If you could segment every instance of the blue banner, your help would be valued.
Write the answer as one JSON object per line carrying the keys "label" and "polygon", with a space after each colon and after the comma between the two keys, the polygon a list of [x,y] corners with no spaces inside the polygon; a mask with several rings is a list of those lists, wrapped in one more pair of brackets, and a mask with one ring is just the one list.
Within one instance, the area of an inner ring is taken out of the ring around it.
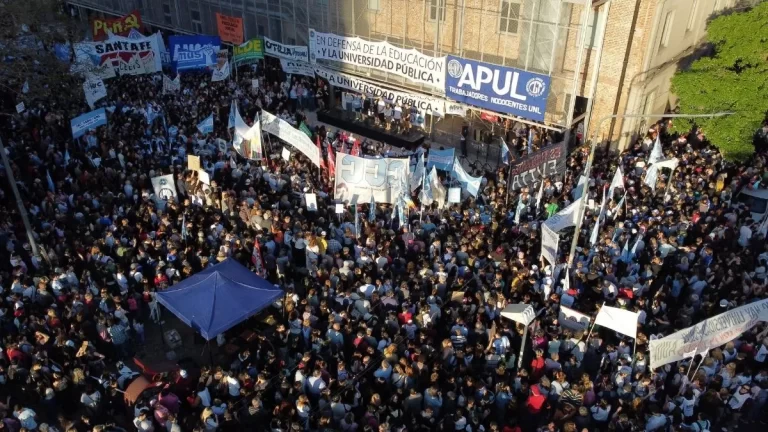
{"label": "blue banner", "polygon": [[447,67],[445,92],[447,97],[460,102],[499,112],[506,113],[537,121],[543,121],[550,87],[550,76],[528,72],[513,68],[451,56],[447,56]]}
{"label": "blue banner", "polygon": [[455,155],[455,149],[451,148],[446,150],[430,149],[427,161],[427,171],[431,170],[432,167],[434,167],[441,170],[450,171],[453,169],[453,163]]}
{"label": "blue banner", "polygon": [[221,45],[220,38],[212,36],[170,36],[169,40],[171,59],[176,70],[195,69],[215,65],[217,61],[216,55]]}
{"label": "blue banner", "polygon": [[71,126],[73,138],[76,139],[82,136],[88,131],[107,124],[106,112],[104,108],[100,108],[100,109],[84,114],[71,120]]}

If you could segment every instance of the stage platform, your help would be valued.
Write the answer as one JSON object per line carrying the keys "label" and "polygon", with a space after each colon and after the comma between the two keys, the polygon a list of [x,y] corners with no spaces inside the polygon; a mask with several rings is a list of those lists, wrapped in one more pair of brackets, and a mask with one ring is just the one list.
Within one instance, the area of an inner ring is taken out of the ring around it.
{"label": "stage platform", "polygon": [[386,131],[386,129],[375,125],[372,118],[365,122],[355,120],[354,113],[352,112],[339,109],[330,109],[317,112],[317,119],[321,122],[347,131],[359,136],[377,141],[394,146],[410,150],[414,150],[424,142],[426,135],[413,128],[409,134],[398,134],[394,130]]}

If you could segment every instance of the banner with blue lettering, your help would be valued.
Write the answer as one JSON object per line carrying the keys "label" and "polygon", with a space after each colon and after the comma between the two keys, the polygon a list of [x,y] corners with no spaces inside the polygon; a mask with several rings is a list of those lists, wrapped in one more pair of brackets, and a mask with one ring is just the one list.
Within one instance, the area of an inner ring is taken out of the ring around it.
{"label": "banner with blue lettering", "polygon": [[445,91],[446,96],[457,101],[499,112],[506,113],[537,121],[543,121],[550,87],[550,76],[539,74],[508,67],[451,56],[448,56]]}
{"label": "banner with blue lettering", "polygon": [[217,52],[219,51],[221,43],[219,37],[209,36],[169,36],[169,42],[172,62],[177,71],[181,70],[202,68],[215,65],[217,62]]}
{"label": "banner with blue lettering", "polygon": [[430,171],[432,167],[442,170],[448,171],[452,171],[455,154],[455,149],[451,148],[443,150],[434,149],[430,149],[427,161],[427,171]]}
{"label": "banner with blue lettering", "polygon": [[101,108],[79,116],[71,120],[71,126],[73,138],[76,139],[82,136],[88,131],[107,124],[107,120],[105,108]]}

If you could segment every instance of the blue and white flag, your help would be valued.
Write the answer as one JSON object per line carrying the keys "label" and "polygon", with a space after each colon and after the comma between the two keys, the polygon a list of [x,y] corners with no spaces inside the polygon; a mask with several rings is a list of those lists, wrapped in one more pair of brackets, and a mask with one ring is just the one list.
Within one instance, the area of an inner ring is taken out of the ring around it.
{"label": "blue and white flag", "polygon": [[621,213],[622,210],[624,205],[625,200],[627,193],[625,192],[618,204],[616,208],[616,210],[614,214],[614,219],[616,219],[616,216]]}
{"label": "blue and white flag", "polygon": [[454,159],[453,168],[453,174],[462,186],[463,189],[473,196],[476,197],[479,191],[480,185],[481,187],[482,177],[473,177],[466,173],[458,159]]}
{"label": "blue and white flag", "polygon": [[185,241],[188,234],[186,224],[186,214],[183,215],[181,233],[183,241],[184,239]]}
{"label": "blue and white flag", "polygon": [[46,172],[48,188],[50,192],[55,193],[55,186],[53,181],[50,175],[50,172],[47,170]]}
{"label": "blue and white flag", "polygon": [[411,192],[415,191],[418,187],[422,185],[424,181],[425,171],[425,156],[423,152],[418,159],[414,170],[411,174],[409,179],[410,187]]}
{"label": "blue and white flag", "polygon": [[501,158],[502,162],[506,165],[508,165],[510,161],[510,151],[507,144],[503,138],[500,138],[501,142]]}
{"label": "blue and white flag", "polygon": [[588,182],[586,176],[582,175],[579,179],[577,186],[572,192],[572,196],[574,201],[576,201],[580,199],[584,193]]}
{"label": "blue and white flag", "polygon": [[369,214],[368,219],[371,223],[375,222],[376,216],[376,205],[373,194],[371,194],[371,198],[369,206]]}
{"label": "blue and white flag", "polygon": [[237,107],[236,101],[234,99],[231,103],[230,112],[228,118],[228,129],[230,128],[234,128],[236,123]]}
{"label": "blue and white flag", "polygon": [[151,103],[148,103],[145,111],[145,115],[148,125],[150,126],[153,124],[154,120],[158,118],[160,116],[160,112],[159,109],[155,109]]}
{"label": "blue and white flag", "polygon": [[627,239],[621,253],[620,260],[628,264],[631,260],[631,254],[629,250],[629,239]]}
{"label": "blue and white flag", "polygon": [[203,134],[208,134],[213,132],[214,128],[214,121],[213,114],[210,115],[210,116],[197,125],[197,129]]}
{"label": "blue and white flag", "polygon": [[71,120],[71,127],[73,138],[76,139],[82,136],[89,131],[103,125],[107,124],[106,108],[102,108],[79,116]]}
{"label": "blue and white flag", "polygon": [[426,167],[428,170],[434,167],[441,170],[450,171],[453,169],[453,165],[455,158],[455,149],[451,148],[446,150],[434,149],[430,149]]}
{"label": "blue and white flag", "polygon": [[127,38],[133,40],[142,39],[145,37],[139,31],[134,28],[132,28],[127,36]]}
{"label": "blue and white flag", "polygon": [[601,222],[599,216],[598,219],[594,226],[589,239],[590,245],[593,246],[597,243],[600,226]]}
{"label": "blue and white flag", "polygon": [[64,157],[64,159],[65,167],[69,165],[69,160],[70,162],[71,157],[68,150],[65,150]]}
{"label": "blue and white flag", "polygon": [[216,82],[225,80],[225,79],[229,78],[231,70],[229,60],[220,68],[214,68],[212,74],[212,82]]}

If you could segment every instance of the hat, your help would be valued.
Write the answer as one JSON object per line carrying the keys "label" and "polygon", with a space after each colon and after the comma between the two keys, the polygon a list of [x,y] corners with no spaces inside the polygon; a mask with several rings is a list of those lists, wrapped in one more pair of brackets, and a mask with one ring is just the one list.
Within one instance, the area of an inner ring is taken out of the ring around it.
{"label": "hat", "polygon": [[724,299],[720,301],[719,305],[723,308],[727,308],[729,303],[728,300]]}

